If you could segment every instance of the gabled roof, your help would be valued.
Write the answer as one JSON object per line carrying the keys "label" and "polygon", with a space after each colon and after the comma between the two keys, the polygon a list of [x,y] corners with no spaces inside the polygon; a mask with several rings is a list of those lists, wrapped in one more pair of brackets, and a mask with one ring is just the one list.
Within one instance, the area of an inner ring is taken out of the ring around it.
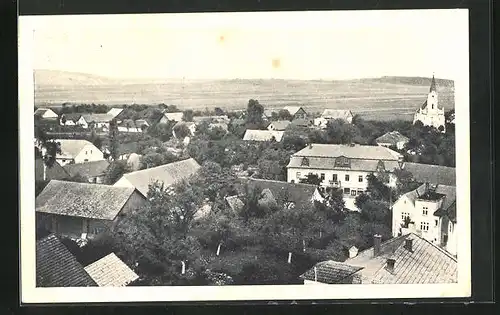
{"label": "gabled roof", "polygon": [[105,220],[113,220],[122,209],[134,191],[134,188],[128,187],[116,187],[107,185],[51,180],[35,200],[35,210],[38,212],[60,215],[80,217]]}
{"label": "gabled roof", "polygon": [[275,121],[271,122],[270,123],[269,125],[273,125],[274,126],[274,130],[283,131],[291,124],[291,122],[287,120],[283,120],[279,121]]}
{"label": "gabled roof", "polygon": [[123,110],[123,108],[112,108],[106,113],[112,116],[113,117],[115,117],[119,115]]}
{"label": "gabled roof", "polygon": [[409,171],[413,176],[416,181],[421,183],[428,182],[434,184],[439,184],[443,185],[456,186],[456,171],[454,167],[449,167],[436,165],[416,163],[406,162],[403,165],[403,169]]}
{"label": "gabled roof", "polygon": [[378,143],[389,143],[393,145],[397,145],[398,142],[408,142],[409,138],[403,135],[397,131],[390,131],[392,132],[388,132],[381,136],[376,139],[377,144]]}
{"label": "gabled roof", "polygon": [[354,266],[347,264],[330,260],[328,261],[323,261],[318,263],[312,268],[307,271],[299,277],[305,280],[316,281],[321,283],[330,284],[339,284],[343,282],[343,280],[347,278],[362,269],[363,267]]}
{"label": "gabled roof", "polygon": [[270,180],[250,178],[238,178],[236,188],[239,193],[244,193],[244,189],[245,185],[249,185],[251,187],[259,187],[263,192],[265,194],[270,192],[275,201],[280,204],[284,204],[287,202],[293,202],[297,208],[306,208],[312,206],[312,199],[317,189],[316,185],[297,183],[292,183],[281,181]]}
{"label": "gabled roof", "polygon": [[[51,167],[47,167],[46,170],[46,179],[50,180],[51,179],[66,179],[70,177],[71,177],[63,167],[56,161],[55,160],[53,164]],[[36,159],[35,160],[35,180],[39,180],[42,181],[43,179],[44,166],[44,162],[42,159],[38,158]]]}
{"label": "gabled roof", "polygon": [[[355,257],[346,260],[345,263],[363,267],[358,273],[362,278],[364,283],[391,284],[397,284],[450,283],[457,282],[457,259],[442,249],[414,233],[411,233],[388,240],[380,245],[380,254],[374,258],[373,247],[361,252]],[[390,271],[385,268],[388,257],[395,260],[394,270]],[[411,251],[404,246],[407,239],[413,242]]]}
{"label": "gabled roof", "polygon": [[100,150],[96,147],[90,142],[86,140],[78,139],[54,139],[54,142],[59,143],[60,143],[61,153],[62,154],[57,154],[57,158],[63,158],[65,157],[70,158],[74,158],[82,151],[84,147],[89,145],[94,147],[96,151],[97,150]]}
{"label": "gabled roof", "polygon": [[[433,200],[438,200],[444,197],[444,200],[440,207],[434,214],[438,216],[443,214],[447,212],[448,208],[455,203],[456,199],[456,186],[438,185],[432,188],[429,184],[429,190]],[[416,200],[423,199],[429,199],[428,196],[429,195],[426,184],[422,184],[418,188],[403,195],[414,205]]]}
{"label": "gabled roof", "polygon": [[304,110],[301,106],[286,106],[282,109],[287,110],[293,117],[296,113],[297,115],[297,112],[301,110],[301,109]]}
{"label": "gabled roof", "polygon": [[310,157],[340,157],[342,156],[353,159],[389,160],[398,161],[398,157],[400,154],[387,148],[379,146],[361,145],[325,144],[311,144],[293,155],[293,156]]}
{"label": "gabled roof", "polygon": [[301,118],[296,119],[292,120],[290,126],[299,127],[308,127],[313,124],[313,121],[309,119]]}
{"label": "gabled roof", "polygon": [[57,115],[52,109],[48,108],[39,108],[35,110],[34,115],[40,117],[42,117],[45,113],[50,112],[51,112]]}
{"label": "gabled roof", "polygon": [[95,282],[71,253],[60,241],[57,237],[52,234],[36,242],[36,287],[79,287],[98,286]]}
{"label": "gabled roof", "polygon": [[106,160],[99,161],[94,161],[82,163],[70,164],[63,166],[64,170],[72,177],[78,174],[86,178],[100,176],[104,174],[109,166],[109,162]]}
{"label": "gabled roof", "polygon": [[183,112],[164,112],[165,117],[167,117],[167,119],[171,121],[175,121],[177,122],[182,121],[184,114]]}
{"label": "gabled roof", "polygon": [[114,184],[117,186],[123,185],[122,181],[124,179],[138,190],[143,196],[147,196],[149,185],[156,181],[161,182],[166,186],[174,185],[179,183],[183,180],[186,180],[197,172],[201,166],[194,159],[190,158],[185,160],[175,162],[151,168],[146,169],[124,174],[120,180]]}
{"label": "gabled roof", "polygon": [[247,129],[244,135],[243,140],[250,141],[270,141],[274,136],[274,138],[278,143],[282,140],[284,133],[284,131],[279,131],[261,130],[257,130]]}
{"label": "gabled roof", "polygon": [[113,253],[111,253],[106,256],[85,267],[84,269],[97,284],[100,287],[121,287],[125,286],[139,278],[137,274],[132,270],[121,260]]}
{"label": "gabled roof", "polygon": [[76,122],[82,117],[82,114],[80,113],[65,113],[67,114],[62,114],[62,115],[67,121],[70,120]]}
{"label": "gabled roof", "polygon": [[336,157],[307,157],[308,163],[304,166],[303,161],[304,157],[292,156],[289,163],[287,167],[297,168],[312,169],[343,169],[355,171],[362,171],[373,172],[377,171],[380,161],[382,162],[385,170],[390,171],[394,170],[395,168],[399,168],[399,164],[398,161],[392,160],[386,160],[356,159],[351,159],[349,167],[343,167],[336,165]]}
{"label": "gabled roof", "polygon": [[325,109],[322,114],[321,117],[325,118],[326,119],[339,119],[348,120],[348,119],[353,117],[353,115],[351,111],[349,110],[329,109]]}
{"label": "gabled roof", "polygon": [[97,114],[91,113],[93,114],[84,114],[82,115],[87,123],[93,122],[100,123],[107,123],[111,121],[111,120],[116,117],[112,115],[107,113],[101,114]]}

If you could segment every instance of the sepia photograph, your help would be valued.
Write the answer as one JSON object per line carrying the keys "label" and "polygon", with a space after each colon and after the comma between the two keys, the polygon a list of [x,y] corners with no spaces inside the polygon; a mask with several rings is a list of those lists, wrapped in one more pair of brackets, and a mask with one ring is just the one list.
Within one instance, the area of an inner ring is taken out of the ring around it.
{"label": "sepia photograph", "polygon": [[468,10],[347,11],[101,15],[21,16],[19,20],[19,96],[21,156],[21,296],[24,303],[328,299],[458,297],[471,296],[470,216]]}

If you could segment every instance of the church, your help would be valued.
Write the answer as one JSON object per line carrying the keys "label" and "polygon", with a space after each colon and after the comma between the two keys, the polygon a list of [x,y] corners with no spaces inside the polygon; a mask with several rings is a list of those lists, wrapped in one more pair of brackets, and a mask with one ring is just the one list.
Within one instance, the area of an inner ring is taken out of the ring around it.
{"label": "church", "polygon": [[438,97],[435,78],[433,74],[429,93],[426,101],[419,107],[414,116],[413,124],[420,120],[425,126],[432,126],[442,132],[446,132],[445,121],[445,117],[444,108],[438,108]]}

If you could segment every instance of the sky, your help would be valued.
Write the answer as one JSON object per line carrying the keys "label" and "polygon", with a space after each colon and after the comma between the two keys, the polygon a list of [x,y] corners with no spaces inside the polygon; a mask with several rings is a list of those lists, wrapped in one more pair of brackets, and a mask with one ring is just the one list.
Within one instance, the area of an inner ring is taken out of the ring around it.
{"label": "sky", "polygon": [[26,17],[34,31],[33,68],[79,72],[115,78],[140,79],[184,78],[191,79],[277,78],[282,79],[348,79],[391,75],[402,76],[431,76],[434,72],[436,77],[452,79],[457,75],[457,51],[467,49],[468,33],[467,10],[449,10],[273,12],[257,13],[226,13],[66,16],[46,16]]}

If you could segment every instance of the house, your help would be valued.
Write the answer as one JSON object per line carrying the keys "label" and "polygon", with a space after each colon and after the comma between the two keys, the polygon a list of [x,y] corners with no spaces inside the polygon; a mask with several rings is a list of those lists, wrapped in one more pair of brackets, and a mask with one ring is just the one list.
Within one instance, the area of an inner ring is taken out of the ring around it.
{"label": "house", "polygon": [[115,118],[125,109],[121,108],[112,108],[106,113],[109,115],[113,117],[114,118]]}
{"label": "house", "polygon": [[435,78],[434,79],[434,74],[431,81],[430,89],[428,94],[427,99],[417,110],[414,115],[413,124],[419,121],[425,126],[430,126],[435,128],[442,132],[446,132],[444,107],[439,108],[438,103],[438,96]]}
{"label": "house", "polygon": [[331,260],[318,262],[315,266],[304,273],[299,277],[304,280],[304,285],[315,284],[351,284],[356,283],[356,279],[355,274],[364,267],[354,266],[344,263]]}
{"label": "house", "polygon": [[119,258],[112,252],[104,257],[88,265],[84,269],[97,284],[100,287],[125,287],[139,278],[139,276],[132,270]]}
{"label": "house", "polygon": [[169,120],[167,121],[180,122],[183,120],[184,114],[183,112],[166,112],[165,111],[163,112],[164,116]]}
{"label": "house", "polygon": [[314,121],[314,125],[324,129],[327,125],[329,121],[338,119],[343,121],[346,123],[351,124],[353,120],[354,116],[350,110],[327,109],[325,109],[321,115],[321,116],[315,119]]}
{"label": "house", "polygon": [[236,185],[236,189],[238,192],[238,196],[230,196],[226,197],[226,201],[233,210],[238,210],[243,204],[242,200],[238,197],[246,192],[246,187],[260,189],[262,194],[259,204],[265,205],[272,206],[283,205],[288,209],[296,208],[305,209],[313,206],[314,201],[323,201],[323,197],[316,186],[314,185],[298,183],[290,183],[282,181],[248,178],[238,178]]}
{"label": "house", "polygon": [[297,119],[299,118],[303,119],[307,118],[307,114],[305,110],[300,106],[286,106],[282,109],[286,110],[292,115],[293,119]]}
{"label": "house", "polygon": [[35,208],[38,226],[42,226],[47,230],[54,234],[77,239],[85,233],[87,238],[91,239],[108,230],[112,230],[122,216],[144,205],[145,198],[132,187],[120,187],[98,184],[79,183],[66,181],[51,180],[36,198],[35,203]]}
{"label": "house", "polygon": [[285,120],[283,121],[274,121],[270,123],[267,127],[268,130],[273,131],[282,131],[286,130],[291,123],[290,121]]}
{"label": "house", "polygon": [[374,246],[361,252],[355,257],[347,259],[344,263],[353,266],[364,267],[353,275],[354,283],[369,284],[413,284],[456,283],[458,279],[457,276],[457,262],[456,258],[429,241],[414,233],[408,233],[382,242],[380,235],[374,235]]}
{"label": "house", "polygon": [[247,129],[244,135],[243,140],[248,141],[271,141],[273,140],[279,142],[283,139],[284,131],[259,130]]}
{"label": "house", "polygon": [[[69,176],[70,179],[76,176],[80,176],[88,180],[89,183],[103,183],[105,175],[110,163],[106,160],[96,161],[88,162],[84,163],[70,164],[63,166],[63,168]],[[53,178],[49,177],[48,179],[64,179],[62,178]]]}
{"label": "house", "polygon": [[39,119],[56,120],[58,119],[59,115],[52,110],[53,109],[47,108],[39,108],[35,110],[34,115],[35,117]]}
{"label": "house", "polygon": [[305,118],[299,118],[292,120],[289,126],[292,128],[310,128],[313,124],[313,120]]}
{"label": "house", "polygon": [[392,232],[393,236],[398,236],[404,233],[406,228],[430,242],[448,251],[453,255],[456,255],[456,244],[457,244],[455,231],[456,217],[456,186],[436,185],[425,183],[416,189],[402,195],[394,204],[392,208]]}
{"label": "house", "polygon": [[131,119],[125,119],[116,125],[119,132],[139,133],[144,131],[143,130],[139,125],[137,125],[136,121],[135,121]]}
{"label": "house", "polygon": [[88,128],[88,124],[82,114],[76,113],[69,113],[67,114],[62,114],[60,120],[60,125],[67,126],[79,126],[83,128]]}
{"label": "house", "polygon": [[178,128],[178,126],[185,125],[188,129],[190,133],[191,136],[194,136],[196,131],[196,124],[193,122],[179,122],[175,124],[172,130],[173,135],[175,138],[179,138],[178,137],[175,132],[176,128]]}
{"label": "house", "polygon": [[374,141],[380,146],[389,147],[394,147],[398,149],[398,150],[402,150],[409,141],[409,138],[403,135],[397,131],[390,131],[379,137]]}
{"label": "house", "polygon": [[106,113],[104,114],[98,114],[92,113],[90,114],[84,114],[82,115],[85,120],[89,126],[94,126],[94,128],[101,129],[109,129],[109,124],[112,119],[116,118],[112,115]]}
{"label": "house", "polygon": [[153,108],[148,108],[137,113],[137,118],[138,116],[139,123],[138,127],[145,124],[140,120],[144,120],[147,124],[148,127],[159,123],[169,123],[170,119],[167,117],[165,113]]}
{"label": "house", "polygon": [[62,166],[69,164],[83,163],[87,162],[104,160],[104,156],[102,151],[93,144],[87,140],[75,139],[55,139],[54,141],[60,145],[61,152],[56,154],[56,161]]}
{"label": "house", "polygon": [[197,172],[201,166],[193,159],[190,158],[185,160],[175,162],[155,167],[124,174],[114,185],[116,187],[132,187],[136,189],[145,197],[147,197],[149,185],[157,181],[164,184],[166,187],[177,184],[184,180],[186,180],[197,173]]}
{"label": "house", "polygon": [[229,117],[226,115],[217,115],[219,116],[213,115],[215,116],[194,116],[193,119],[193,123],[194,121],[197,125],[198,124],[205,121],[207,122],[214,123],[224,123],[228,124],[230,121]]}
{"label": "house", "polygon": [[98,284],[94,281],[64,244],[54,235],[50,234],[44,238],[36,241],[36,287],[96,287]]}
{"label": "house", "polygon": [[[386,171],[391,171],[399,167],[402,162],[402,155],[385,147],[353,144],[346,145],[332,144],[309,144],[307,147],[293,154],[287,167],[287,182],[298,182],[309,174],[315,174],[322,180],[320,185],[323,189],[330,188],[338,188],[343,190],[344,194],[344,200],[348,209],[354,210],[358,210],[354,203],[355,197],[360,194],[366,191],[368,185],[367,176],[370,174],[375,174]],[[396,180],[395,176],[390,176],[390,184],[394,185]]]}
{"label": "house", "polygon": [[414,180],[420,183],[424,183],[427,182],[433,184],[445,185],[452,186],[456,186],[456,171],[454,167],[449,167],[437,165],[425,164],[418,163],[404,162],[402,169],[410,172],[413,176]]}

